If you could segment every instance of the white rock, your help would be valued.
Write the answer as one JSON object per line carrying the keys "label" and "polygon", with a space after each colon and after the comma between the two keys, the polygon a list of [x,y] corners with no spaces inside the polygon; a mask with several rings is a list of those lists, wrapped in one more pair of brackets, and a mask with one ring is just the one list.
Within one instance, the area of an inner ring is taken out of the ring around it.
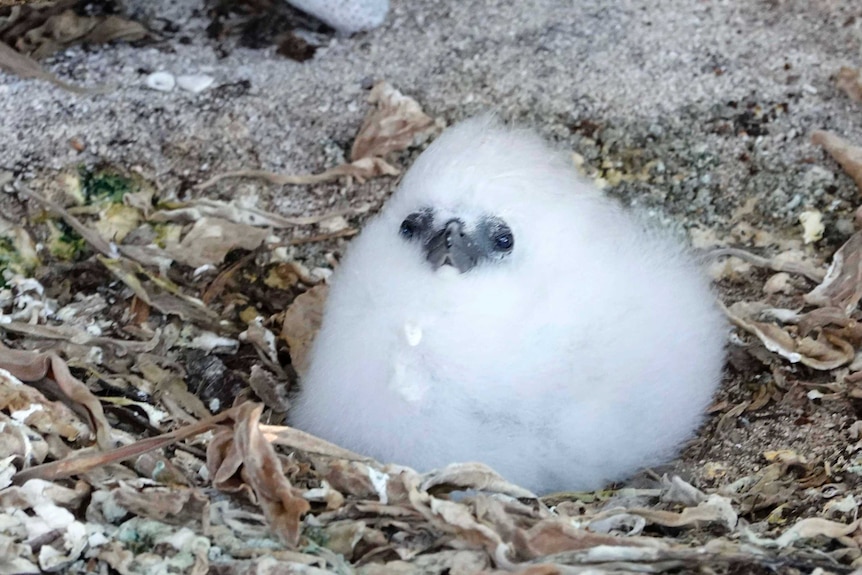
{"label": "white rock", "polygon": [[146,78],[145,83],[147,87],[156,90],[166,92],[172,91],[176,83],[175,77],[170,72],[160,71],[151,74]]}
{"label": "white rock", "polygon": [[817,210],[808,210],[801,213],[798,218],[803,227],[803,239],[805,244],[809,244],[818,241],[822,238],[825,231],[825,227],[822,218],[822,214]]}
{"label": "white rock", "polygon": [[214,77],[204,74],[192,74],[188,75],[181,75],[176,78],[176,82],[178,87],[186,91],[194,93],[199,93],[210,87],[214,81]]}
{"label": "white rock", "polygon": [[341,33],[350,34],[379,27],[384,21],[389,8],[389,0],[288,0],[288,3],[322,21]]}

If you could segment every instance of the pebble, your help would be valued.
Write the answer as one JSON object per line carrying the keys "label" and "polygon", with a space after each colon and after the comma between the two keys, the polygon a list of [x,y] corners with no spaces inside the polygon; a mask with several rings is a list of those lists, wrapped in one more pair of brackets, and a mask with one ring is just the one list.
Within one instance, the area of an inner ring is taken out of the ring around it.
{"label": "pebble", "polygon": [[286,0],[293,6],[319,19],[343,34],[352,34],[360,31],[373,29],[381,25],[385,20],[389,7],[389,0]]}
{"label": "pebble", "polygon": [[145,80],[146,86],[157,91],[169,92],[173,89],[176,83],[175,77],[171,73],[163,71],[151,73]]}
{"label": "pebble", "polygon": [[176,78],[176,83],[178,87],[186,91],[194,93],[199,93],[210,87],[214,81],[214,77],[204,74],[192,74],[188,75],[181,75]]}

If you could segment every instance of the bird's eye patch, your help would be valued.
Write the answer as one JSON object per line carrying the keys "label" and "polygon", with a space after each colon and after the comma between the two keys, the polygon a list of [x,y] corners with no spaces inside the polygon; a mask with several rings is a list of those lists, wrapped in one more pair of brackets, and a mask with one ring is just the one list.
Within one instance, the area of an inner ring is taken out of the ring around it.
{"label": "bird's eye patch", "polygon": [[508,252],[512,250],[514,246],[514,238],[512,233],[507,229],[504,231],[498,232],[493,239],[495,250],[502,252]]}
{"label": "bird's eye patch", "polygon": [[482,228],[486,238],[488,253],[495,252],[498,256],[510,253],[514,247],[514,235],[511,229],[506,222],[499,218],[493,217],[487,217]]}
{"label": "bird's eye patch", "polygon": [[432,214],[430,210],[424,210],[412,213],[405,218],[400,225],[399,232],[402,238],[410,240],[428,230],[432,224],[433,218]]}

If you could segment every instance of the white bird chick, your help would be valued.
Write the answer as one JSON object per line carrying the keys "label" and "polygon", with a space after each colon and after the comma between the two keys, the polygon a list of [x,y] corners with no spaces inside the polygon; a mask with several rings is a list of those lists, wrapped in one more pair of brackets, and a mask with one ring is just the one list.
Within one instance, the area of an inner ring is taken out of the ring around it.
{"label": "white bird chick", "polygon": [[376,459],[428,470],[456,462],[479,461],[491,466],[507,479],[539,493],[568,489],[591,490],[669,459],[696,428],[721,376],[726,327],[702,272],[682,246],[645,227],[578,177],[571,163],[528,132],[503,128],[488,118],[478,118],[447,131],[421,155],[386,205],[352,244],[335,275],[308,373],[291,414],[297,427]]}

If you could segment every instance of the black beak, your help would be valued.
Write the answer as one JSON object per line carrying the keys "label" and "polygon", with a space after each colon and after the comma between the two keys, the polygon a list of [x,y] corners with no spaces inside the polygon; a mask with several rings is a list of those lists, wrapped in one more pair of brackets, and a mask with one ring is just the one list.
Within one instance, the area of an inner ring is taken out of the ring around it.
{"label": "black beak", "polygon": [[455,268],[461,273],[468,271],[474,267],[478,260],[478,252],[469,235],[464,232],[463,222],[457,219],[453,219],[446,223],[443,229],[434,234],[425,244],[426,257],[435,270],[444,265],[448,265]]}

